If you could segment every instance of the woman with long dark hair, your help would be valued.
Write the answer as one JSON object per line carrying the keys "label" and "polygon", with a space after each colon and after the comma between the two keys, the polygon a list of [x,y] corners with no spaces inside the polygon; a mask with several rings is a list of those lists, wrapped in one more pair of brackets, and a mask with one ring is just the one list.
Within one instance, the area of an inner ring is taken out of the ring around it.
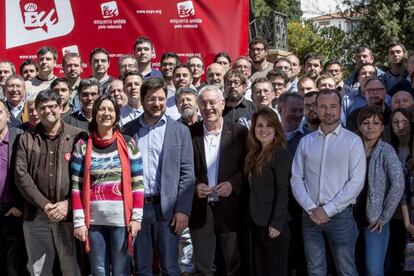
{"label": "woman with long dark hair", "polygon": [[364,254],[358,260],[364,259],[363,265],[359,265],[360,275],[384,275],[384,265],[390,232],[389,222],[398,206],[404,192],[404,176],[396,153],[392,146],[381,139],[384,128],[384,118],[382,110],[376,106],[367,106],[360,110],[357,117],[358,131],[363,141],[367,160],[367,170],[364,187],[358,197],[354,209],[354,214],[360,233],[357,248],[363,248]]}
{"label": "woman with long dark hair", "polygon": [[120,114],[118,105],[112,97],[105,95],[98,98],[94,103],[91,122],[89,126],[90,132],[89,137],[78,141],[75,145],[72,164],[72,201],[74,221],[74,234],[77,239],[85,242],[85,248],[89,255],[92,275],[130,275],[130,269],[132,250],[132,238],[136,236],[141,227],[143,208],[143,190],[142,159],[136,143],[133,139],[120,133],[118,126]]}
{"label": "woman with long dark hair", "polygon": [[287,275],[288,251],[290,235],[288,227],[288,193],[289,181],[292,159],[287,147],[282,128],[276,113],[271,109],[266,107],[255,112],[252,117],[252,124],[249,132],[248,145],[248,153],[246,158],[245,167],[248,176],[250,191],[249,201],[250,213],[250,224],[252,243],[251,253],[252,259],[252,274],[261,276],[270,275]]}
{"label": "woman with long dark hair", "polygon": [[410,187],[408,163],[411,158],[412,160],[412,149],[414,130],[414,116],[411,110],[403,108],[398,108],[392,111],[390,122],[390,142],[396,151],[404,173],[405,179],[406,192],[404,197],[401,201],[402,209],[397,209],[390,223],[390,242],[387,254],[387,275],[400,275],[403,270],[404,248],[406,241],[406,232],[411,233],[411,226],[413,222],[410,218],[410,208],[409,199],[414,193],[414,187]]}

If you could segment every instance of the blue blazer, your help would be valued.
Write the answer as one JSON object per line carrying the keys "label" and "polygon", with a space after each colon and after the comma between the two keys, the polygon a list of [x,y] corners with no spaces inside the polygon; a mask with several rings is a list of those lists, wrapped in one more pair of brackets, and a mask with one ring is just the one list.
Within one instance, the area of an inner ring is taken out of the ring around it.
{"label": "blue blazer", "polygon": [[[189,217],[191,213],[195,184],[193,150],[189,128],[167,116],[167,120],[162,151],[161,186],[160,196],[161,198],[161,206],[163,215],[166,220],[171,220],[176,212],[186,213]],[[124,133],[132,137],[137,141],[139,130],[141,126],[140,122],[142,115],[141,116],[123,126]]]}

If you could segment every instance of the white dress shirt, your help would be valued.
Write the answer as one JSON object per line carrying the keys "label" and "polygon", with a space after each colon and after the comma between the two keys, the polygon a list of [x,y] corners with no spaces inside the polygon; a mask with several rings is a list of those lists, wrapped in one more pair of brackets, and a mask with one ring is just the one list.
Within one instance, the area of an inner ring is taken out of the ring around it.
{"label": "white dress shirt", "polygon": [[344,128],[339,124],[335,130],[326,135],[319,129],[303,137],[300,142],[297,149],[292,166],[292,172],[291,185],[293,194],[303,209],[309,213],[310,209],[322,206],[329,217],[331,217],[345,209],[351,204],[354,204],[358,195],[362,189],[364,184],[366,169],[366,160],[365,151],[361,139],[355,134]]}
{"label": "white dress shirt", "polygon": [[206,129],[205,125],[203,123],[204,131],[204,143],[205,157],[207,169],[208,185],[212,188],[218,184],[217,181],[220,157],[219,153],[220,151],[220,143],[222,130],[223,126],[223,121],[219,131],[214,134]]}

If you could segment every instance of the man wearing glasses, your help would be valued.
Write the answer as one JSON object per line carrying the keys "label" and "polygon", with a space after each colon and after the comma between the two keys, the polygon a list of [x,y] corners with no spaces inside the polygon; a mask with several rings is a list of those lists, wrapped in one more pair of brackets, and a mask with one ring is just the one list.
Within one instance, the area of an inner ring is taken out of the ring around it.
{"label": "man wearing glasses", "polygon": [[224,81],[225,91],[224,95],[225,99],[225,107],[223,112],[223,116],[224,122],[236,122],[242,117],[246,118],[250,118],[254,112],[255,108],[252,102],[245,99],[245,93],[246,83],[247,79],[241,71],[232,69],[228,71],[224,77]]}
{"label": "man wearing glasses", "polygon": [[69,165],[73,145],[81,130],[64,123],[61,119],[61,95],[51,90],[43,90],[36,96],[35,105],[40,121],[38,125],[22,134],[17,149],[15,171],[16,169],[15,180],[18,188],[25,200],[23,223],[23,229],[28,258],[28,267],[31,275],[53,275],[55,257],[59,259],[62,276],[71,275],[80,275],[80,270],[77,262],[73,229],[73,224],[70,212],[71,208],[69,203],[71,182]]}
{"label": "man wearing glasses", "polygon": [[93,105],[95,100],[101,93],[101,86],[98,80],[94,78],[86,79],[80,81],[78,88],[78,94],[81,105],[81,109],[71,114],[64,119],[65,122],[75,127],[88,131],[89,122],[91,121],[92,117],[92,113]]}
{"label": "man wearing glasses", "polygon": [[252,74],[250,78],[251,82],[254,82],[255,79],[259,77],[265,77],[269,71],[273,69],[273,64],[267,61],[268,49],[268,43],[262,38],[259,37],[252,40],[249,45],[249,55],[252,61]]}

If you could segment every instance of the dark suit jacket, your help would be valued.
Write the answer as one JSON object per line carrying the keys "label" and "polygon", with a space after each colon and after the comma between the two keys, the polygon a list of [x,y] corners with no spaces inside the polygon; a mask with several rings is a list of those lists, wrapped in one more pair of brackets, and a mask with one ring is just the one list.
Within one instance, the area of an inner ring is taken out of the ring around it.
{"label": "dark suit jacket", "polygon": [[14,200],[14,207],[18,208],[19,210],[23,212],[24,203],[23,198],[18,190],[14,180],[15,164],[15,155],[20,136],[23,132],[21,129],[13,127],[11,124],[8,125],[9,129],[9,136],[8,159],[8,185],[11,185],[12,189],[11,189]]}
{"label": "dark suit jacket", "polygon": [[274,152],[274,157],[271,163],[263,168],[261,175],[252,175],[249,177],[250,191],[250,197],[249,201],[251,220],[257,225],[264,227],[269,225],[281,232],[285,227],[289,216],[288,213],[288,192],[292,159],[290,152],[286,148],[278,147]]}
{"label": "dark suit jacket", "polygon": [[[220,141],[219,166],[217,180],[217,184],[226,181],[231,183],[233,190],[229,197],[220,197],[218,206],[217,207],[223,221],[220,223],[226,225],[226,228],[233,231],[237,230],[238,216],[237,203],[238,205],[238,199],[243,187],[243,169],[246,150],[247,132],[247,128],[241,125],[233,123],[224,123]],[[196,180],[196,185],[200,183],[208,184],[207,172],[204,145],[204,133],[203,122],[198,122],[190,127],[194,151],[194,161]],[[204,226],[206,217],[207,202],[207,198],[199,198],[195,194],[193,202],[193,208],[189,226],[194,229],[200,228]]]}
{"label": "dark suit jacket", "polygon": [[[194,177],[193,150],[189,128],[167,116],[167,120],[162,151],[161,185],[161,189],[160,193],[161,199],[161,206],[164,218],[167,220],[171,220],[176,212],[181,212],[190,216],[194,191]],[[141,127],[140,120],[143,115],[123,126],[124,133],[138,141],[138,134]]]}

